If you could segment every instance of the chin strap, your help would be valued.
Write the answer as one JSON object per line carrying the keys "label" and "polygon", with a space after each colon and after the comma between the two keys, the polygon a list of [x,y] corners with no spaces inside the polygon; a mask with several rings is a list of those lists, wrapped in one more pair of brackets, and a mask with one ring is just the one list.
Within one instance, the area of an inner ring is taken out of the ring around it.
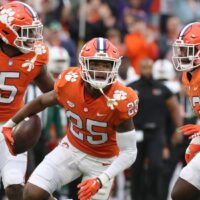
{"label": "chin strap", "polygon": [[35,48],[34,50],[35,54],[31,60],[26,60],[24,64],[22,64],[23,69],[24,68],[27,68],[28,73],[29,72],[34,69],[35,65],[35,61],[37,60],[38,55],[40,55],[47,52],[46,51],[46,50],[44,45],[40,44],[36,44],[34,48]]}
{"label": "chin strap", "polygon": [[112,110],[114,110],[114,106],[117,106],[118,104],[117,100],[113,98],[108,97],[103,91],[102,88],[99,88],[100,91],[104,96],[107,100],[107,106]]}

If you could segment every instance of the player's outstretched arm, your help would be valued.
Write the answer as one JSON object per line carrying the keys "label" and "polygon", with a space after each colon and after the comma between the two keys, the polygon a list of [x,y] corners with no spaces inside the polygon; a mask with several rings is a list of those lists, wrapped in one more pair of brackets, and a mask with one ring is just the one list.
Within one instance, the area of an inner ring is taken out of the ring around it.
{"label": "player's outstretched arm", "polygon": [[49,92],[49,91],[53,90],[54,86],[54,81],[51,75],[47,70],[47,67],[45,66],[43,66],[41,71],[39,75],[35,78],[34,82],[40,89],[43,93]]}
{"label": "player's outstretched arm", "polygon": [[80,200],[89,199],[98,192],[98,191],[104,184],[129,167],[133,164],[136,158],[137,153],[136,140],[136,136],[132,118],[131,120],[130,118],[129,120],[121,124],[117,129],[117,133],[116,137],[118,146],[120,151],[119,155],[107,169],[107,170],[103,172],[100,176],[95,178],[86,180],[79,184],[78,186],[79,190],[78,195]]}
{"label": "player's outstretched arm", "polygon": [[46,107],[54,105],[58,103],[57,100],[57,96],[55,91],[54,90],[40,96],[27,104],[16,113],[13,118],[6,122],[2,128],[2,132],[4,136],[6,143],[10,152],[10,153],[14,155],[13,148],[14,140],[12,136],[12,130],[16,125],[17,124],[27,117],[36,114],[46,108]]}
{"label": "player's outstretched arm", "polygon": [[38,113],[45,109],[47,107],[58,104],[56,92],[53,90],[49,92],[41,95],[35,99],[31,101],[22,108],[13,116],[11,120],[16,124],[20,122],[27,117]]}

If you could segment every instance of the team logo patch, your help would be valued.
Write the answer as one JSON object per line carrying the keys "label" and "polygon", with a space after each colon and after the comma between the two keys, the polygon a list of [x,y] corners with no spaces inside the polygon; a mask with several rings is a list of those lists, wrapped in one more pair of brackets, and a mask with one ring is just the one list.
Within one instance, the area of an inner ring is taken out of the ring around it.
{"label": "team logo patch", "polygon": [[65,78],[67,81],[74,82],[77,80],[78,76],[78,74],[73,72],[69,72],[69,73],[65,75]]}
{"label": "team logo patch", "polygon": [[127,99],[127,93],[121,90],[115,90],[113,95],[114,99],[118,101]]}
{"label": "team logo patch", "polygon": [[[10,25],[11,23],[14,19],[13,15],[16,13],[10,8],[8,9],[3,9],[0,13],[0,22],[2,22],[4,24]],[[6,37],[3,36],[5,35],[0,34],[1,36],[1,38],[4,42],[9,43]]]}
{"label": "team logo patch", "polygon": [[5,24],[11,24],[11,23],[14,19],[13,15],[16,13],[10,8],[8,9],[3,9],[0,13],[0,21]]}
{"label": "team logo patch", "polygon": [[45,45],[44,45],[41,43],[37,44],[33,47],[36,49],[34,49],[36,54],[39,55],[45,54],[46,52],[46,50]]}
{"label": "team logo patch", "polygon": [[14,62],[11,60],[9,60],[8,63],[9,66],[13,66]]}
{"label": "team logo patch", "polygon": [[68,100],[67,103],[69,107],[75,107],[75,104],[72,102]]}
{"label": "team logo patch", "polygon": [[116,101],[125,100],[127,97],[127,93],[121,90],[115,90],[113,96],[113,98],[108,98],[107,102],[107,106],[110,108],[112,109],[110,110],[114,110],[114,107],[118,105],[118,102]]}
{"label": "team logo patch", "polygon": [[61,144],[60,145],[65,148],[69,148],[69,144],[66,142],[61,142]]}
{"label": "team logo patch", "polygon": [[86,107],[85,106],[83,110],[85,111],[83,112],[88,112],[88,108]]}

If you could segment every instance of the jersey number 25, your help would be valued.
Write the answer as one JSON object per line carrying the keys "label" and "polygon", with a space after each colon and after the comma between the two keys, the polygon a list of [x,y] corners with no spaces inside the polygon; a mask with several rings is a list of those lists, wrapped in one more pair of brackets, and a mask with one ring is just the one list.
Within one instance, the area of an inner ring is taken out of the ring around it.
{"label": "jersey number 25", "polygon": [[[80,130],[81,129],[83,128],[83,122],[81,118],[76,114],[70,111],[67,111],[67,116],[70,118],[74,118],[72,119],[76,121],[76,123],[73,123],[70,119],[70,130],[74,136],[80,140],[84,141],[84,137],[86,137],[87,142],[93,145],[97,145],[102,144],[106,142],[107,142],[108,138],[108,134],[107,133],[99,132],[94,131],[94,127],[106,128],[107,127],[107,123],[105,122],[101,122],[92,120],[87,118],[85,126],[87,130],[91,135],[84,136],[84,134],[80,131],[76,131],[76,128]],[[94,136],[98,136],[99,139],[94,139]]]}

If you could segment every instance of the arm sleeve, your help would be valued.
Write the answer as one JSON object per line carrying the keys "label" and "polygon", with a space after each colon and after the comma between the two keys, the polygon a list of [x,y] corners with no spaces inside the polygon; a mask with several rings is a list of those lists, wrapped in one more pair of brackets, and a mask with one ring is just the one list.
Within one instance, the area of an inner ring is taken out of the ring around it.
{"label": "arm sleeve", "polygon": [[135,130],[131,130],[133,131],[130,131],[122,133],[117,133],[116,140],[117,138],[117,143],[120,151],[119,155],[107,169],[105,172],[98,177],[100,180],[102,185],[103,185],[108,181],[113,178],[118,174],[126,169],[132,165],[136,159],[137,153],[136,141],[136,137]]}

